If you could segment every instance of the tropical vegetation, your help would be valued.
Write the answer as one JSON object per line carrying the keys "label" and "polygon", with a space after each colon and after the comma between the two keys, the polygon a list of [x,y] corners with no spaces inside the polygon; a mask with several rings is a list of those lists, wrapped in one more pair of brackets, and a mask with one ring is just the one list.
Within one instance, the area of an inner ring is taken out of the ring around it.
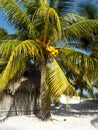
{"label": "tropical vegetation", "polygon": [[[98,10],[97,1],[84,0],[80,1],[82,0],[78,0],[77,2],[76,0],[77,5],[76,8],[76,12],[80,15],[85,19],[98,19]],[[89,55],[96,58],[97,60],[98,58],[98,31],[97,29],[95,33],[90,33],[92,34],[88,35],[85,37],[81,39],[80,38],[80,43],[81,41],[84,45],[84,49],[87,51],[89,51]],[[93,86],[97,88],[98,79],[95,80],[94,78]]]}
{"label": "tropical vegetation", "polygon": [[[98,27],[98,20],[94,19],[93,20],[89,19],[85,19],[81,16],[77,14],[67,12],[69,5],[75,0],[58,0],[56,3],[55,0],[51,0],[47,2],[46,0],[32,0],[34,1],[28,0],[0,0],[0,7],[6,16],[6,20],[11,24],[17,29],[13,39],[8,37],[0,40],[0,91],[3,91],[8,85],[11,82],[15,79],[18,79],[29,71],[32,72],[32,68],[37,68],[40,73],[40,77],[39,92],[40,90],[39,101],[40,115],[43,120],[47,119],[51,116],[50,109],[50,104],[51,106],[50,99],[57,100],[61,94],[65,93],[67,95],[72,95],[75,93],[75,89],[73,81],[75,82],[76,77],[81,77],[83,81],[87,83],[87,90],[91,91],[92,87],[92,81],[98,77],[98,59],[89,56],[82,51],[76,50],[77,45],[78,47],[78,39],[85,37],[91,33],[95,33]],[[30,73],[30,76],[34,75],[36,72],[34,74]]]}

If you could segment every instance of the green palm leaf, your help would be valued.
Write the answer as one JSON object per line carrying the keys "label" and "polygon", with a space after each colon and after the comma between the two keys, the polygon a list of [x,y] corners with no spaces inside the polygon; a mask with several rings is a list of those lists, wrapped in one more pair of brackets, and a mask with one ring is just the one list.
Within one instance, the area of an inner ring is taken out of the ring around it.
{"label": "green palm leaf", "polygon": [[66,91],[70,93],[68,94],[71,95],[75,92],[75,90],[68,81],[65,75],[58,64],[54,58],[53,60],[48,63],[47,68],[47,83],[49,87],[50,93],[56,100],[61,94],[62,94]]}
{"label": "green palm leaf", "polygon": [[53,8],[47,7],[49,6],[43,5],[45,6],[40,6],[42,7],[38,8],[37,12],[36,10],[33,17],[33,24],[35,25],[37,32],[38,30],[39,36],[40,37],[42,37],[45,42],[48,40],[55,40],[55,42],[59,39],[61,38],[61,29],[60,20],[56,12]]}
{"label": "green palm leaf", "polygon": [[82,53],[84,52],[80,52],[71,48],[65,48],[61,49],[60,57],[63,64],[63,66],[64,66],[70,69],[74,72],[79,75],[82,75],[83,79],[88,82],[88,83],[90,86],[89,79],[90,81],[96,79],[98,76],[98,68],[97,70],[98,66],[98,60],[85,54]]}
{"label": "green palm leaf", "polygon": [[3,89],[5,86],[6,88],[6,86],[10,80],[14,78],[14,77],[18,75],[18,76],[22,74],[24,72],[26,65],[26,61],[28,57],[31,57],[33,61],[34,57],[34,55],[37,56],[39,55],[39,50],[37,44],[36,45],[35,41],[29,40],[27,40],[22,42],[13,50],[12,54],[9,59],[7,66],[6,66],[4,71],[3,72],[0,76],[0,89]]}
{"label": "green palm leaf", "polygon": [[28,17],[27,16],[25,12],[18,6],[17,2],[16,2],[13,0],[8,1],[10,0],[3,0],[1,1],[0,2],[0,8],[4,9],[2,10],[5,11],[6,15],[8,19],[8,22],[9,20],[11,24],[12,22],[12,26],[13,25],[20,28],[21,26],[21,30],[23,28],[26,28],[28,31],[28,33],[32,34],[32,30],[34,30],[33,24],[32,23]]}
{"label": "green palm leaf", "polygon": [[1,41],[0,42],[0,57],[5,58],[5,59],[8,58],[9,58],[9,57],[12,53],[12,52],[15,48],[18,44],[19,46],[20,41],[16,40],[3,40]]}
{"label": "green palm leaf", "polygon": [[73,24],[73,25],[68,26],[64,29],[63,30],[64,35],[63,33],[64,36],[65,34],[65,38],[70,39],[72,37],[80,38],[86,36],[84,35],[88,35],[93,32],[96,32],[98,28],[98,20],[85,20],[78,22]]}
{"label": "green palm leaf", "polygon": [[78,1],[78,4],[76,8],[76,11],[81,15],[88,19],[98,19],[98,10],[97,1],[85,0],[81,1]]}
{"label": "green palm leaf", "polygon": [[64,15],[64,14],[69,12],[70,6],[71,8],[75,0],[56,0],[58,1],[54,0],[49,0],[49,6],[56,9],[56,10],[60,12],[57,12],[62,15]]}
{"label": "green palm leaf", "polygon": [[60,18],[62,23],[66,25],[66,26],[71,25],[74,23],[84,20],[84,17],[81,16],[77,14],[73,13],[68,13],[66,14],[62,17]]}

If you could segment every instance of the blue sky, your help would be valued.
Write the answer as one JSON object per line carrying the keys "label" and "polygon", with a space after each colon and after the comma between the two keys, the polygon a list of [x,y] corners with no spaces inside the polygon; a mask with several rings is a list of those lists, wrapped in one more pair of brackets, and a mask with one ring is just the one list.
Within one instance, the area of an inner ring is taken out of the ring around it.
{"label": "blue sky", "polygon": [[6,29],[8,32],[10,34],[14,32],[14,27],[11,26],[4,17],[3,13],[0,11],[0,25],[1,29],[2,27]]}

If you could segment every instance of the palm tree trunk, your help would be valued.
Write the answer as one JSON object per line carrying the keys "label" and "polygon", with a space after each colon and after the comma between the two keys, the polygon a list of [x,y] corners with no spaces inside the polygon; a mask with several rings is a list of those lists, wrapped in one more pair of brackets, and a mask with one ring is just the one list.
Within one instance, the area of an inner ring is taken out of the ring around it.
{"label": "palm tree trunk", "polygon": [[48,88],[46,82],[46,61],[43,61],[41,64],[41,81],[40,96],[40,115],[42,120],[46,120],[50,119],[51,115],[50,110],[50,99],[48,93]]}

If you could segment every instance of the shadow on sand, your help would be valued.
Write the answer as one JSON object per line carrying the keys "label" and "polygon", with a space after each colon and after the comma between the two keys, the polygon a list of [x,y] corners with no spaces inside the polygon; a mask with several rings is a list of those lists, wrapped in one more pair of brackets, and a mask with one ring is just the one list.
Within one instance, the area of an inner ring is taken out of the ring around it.
{"label": "shadow on sand", "polygon": [[94,116],[94,119],[91,120],[91,124],[96,127],[97,126],[98,128],[98,117],[95,116],[98,116],[98,100],[87,100],[85,101],[80,102],[82,103],[72,104],[68,104],[68,110],[66,110],[66,104],[59,103],[59,105],[58,106],[52,105],[51,109],[52,107],[51,111],[54,115],[67,116],[72,116],[76,117],[83,116]]}

